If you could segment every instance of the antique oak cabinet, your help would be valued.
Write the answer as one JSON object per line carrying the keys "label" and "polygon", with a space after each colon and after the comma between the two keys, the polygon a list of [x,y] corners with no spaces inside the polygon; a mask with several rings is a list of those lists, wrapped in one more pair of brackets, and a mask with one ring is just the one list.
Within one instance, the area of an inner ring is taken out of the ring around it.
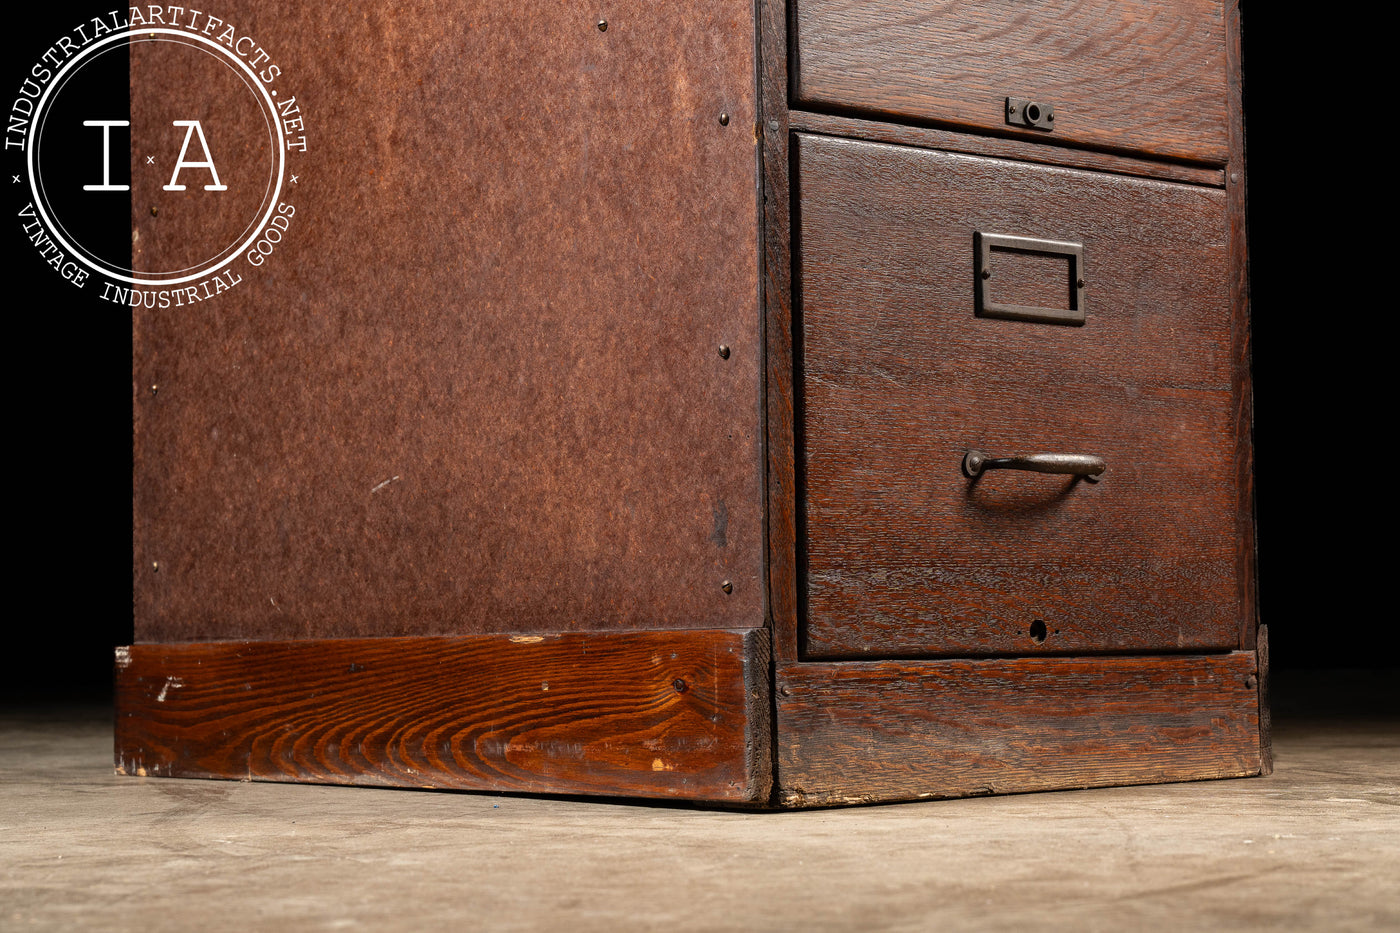
{"label": "antique oak cabinet", "polygon": [[[1269,770],[1265,640],[1255,621],[1243,159],[1238,0],[622,0],[598,3],[285,4],[232,2],[226,16],[271,50],[305,117],[298,175],[279,195],[295,212],[274,253],[216,301],[134,310],[134,645],[117,652],[116,763],[123,773],[670,798],[737,805],[808,806],[1258,774]],[[132,122],[164,120],[171,89],[199,79],[132,45]],[[134,180],[134,253],[153,262],[199,233],[199,214],[147,208]],[[219,158],[254,165],[266,154],[233,142]]]}

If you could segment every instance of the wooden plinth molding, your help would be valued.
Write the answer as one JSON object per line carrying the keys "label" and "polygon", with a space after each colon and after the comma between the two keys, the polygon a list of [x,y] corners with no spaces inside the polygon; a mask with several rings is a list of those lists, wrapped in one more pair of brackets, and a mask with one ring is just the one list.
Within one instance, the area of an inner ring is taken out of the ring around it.
{"label": "wooden plinth molding", "polygon": [[[425,637],[137,645],[117,650],[115,765],[125,774],[476,790],[669,798],[737,805],[815,806],[1243,776],[1267,771],[1267,737],[1261,737],[1259,665],[1254,651],[1184,656],[844,662],[782,662],[771,672],[766,630]],[[769,683],[776,676],[776,725],[771,721]]]}
{"label": "wooden plinth molding", "polygon": [[1185,656],[1008,659],[847,663],[780,663],[777,670],[777,802],[786,806],[835,805],[928,797],[946,797],[1247,776],[1262,773],[1258,668],[1255,652],[1231,652],[1217,655]]}
{"label": "wooden plinth molding", "polygon": [[430,788],[635,796],[737,803],[767,802],[771,784],[767,633],[753,630],[343,639],[298,641],[141,644],[117,650],[115,764],[120,773]]}

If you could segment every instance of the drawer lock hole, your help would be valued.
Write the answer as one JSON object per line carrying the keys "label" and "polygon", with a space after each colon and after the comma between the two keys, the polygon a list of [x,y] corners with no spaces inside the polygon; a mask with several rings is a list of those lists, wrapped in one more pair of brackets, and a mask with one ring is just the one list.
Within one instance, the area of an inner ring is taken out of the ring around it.
{"label": "drawer lock hole", "polygon": [[1046,131],[1053,131],[1055,118],[1053,105],[1044,102],[1018,98],[1009,97],[1005,98],[1005,122],[1009,125],[1026,127]]}

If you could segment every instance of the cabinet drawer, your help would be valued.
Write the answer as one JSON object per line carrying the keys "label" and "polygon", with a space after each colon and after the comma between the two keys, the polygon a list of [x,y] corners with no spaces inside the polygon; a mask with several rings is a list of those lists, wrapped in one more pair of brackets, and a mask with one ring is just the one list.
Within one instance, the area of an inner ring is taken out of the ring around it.
{"label": "cabinet drawer", "polygon": [[[1225,196],[1221,190],[826,137],[797,135],[795,148],[795,293],[799,314],[800,470],[804,491],[805,641],[808,656],[963,656],[1230,648],[1237,644],[1241,612],[1236,416]],[[976,234],[1010,235],[1082,244],[1081,269],[1063,255],[993,251],[987,297],[1012,305],[1081,306],[1085,321],[1079,326],[978,316]],[[1000,470],[969,481],[959,467],[970,448],[1001,456],[1045,452],[1090,454],[1108,463],[1100,481]]]}
{"label": "cabinet drawer", "polygon": [[[860,111],[896,120],[926,121],[1178,159],[1224,164],[1227,157],[1227,72],[1225,27],[1221,0],[884,0],[795,0],[792,76],[793,105],[803,109]],[[1008,125],[1006,98],[1029,99],[1054,108],[1053,131]]]}

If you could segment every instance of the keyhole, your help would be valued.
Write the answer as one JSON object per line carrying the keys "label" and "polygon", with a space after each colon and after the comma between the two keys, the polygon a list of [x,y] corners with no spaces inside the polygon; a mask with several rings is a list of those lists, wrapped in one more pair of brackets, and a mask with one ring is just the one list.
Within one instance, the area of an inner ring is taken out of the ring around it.
{"label": "keyhole", "polygon": [[1029,629],[1029,633],[1032,640],[1038,644],[1042,643],[1046,640],[1047,634],[1047,627],[1044,621],[1037,619],[1032,622]]}

